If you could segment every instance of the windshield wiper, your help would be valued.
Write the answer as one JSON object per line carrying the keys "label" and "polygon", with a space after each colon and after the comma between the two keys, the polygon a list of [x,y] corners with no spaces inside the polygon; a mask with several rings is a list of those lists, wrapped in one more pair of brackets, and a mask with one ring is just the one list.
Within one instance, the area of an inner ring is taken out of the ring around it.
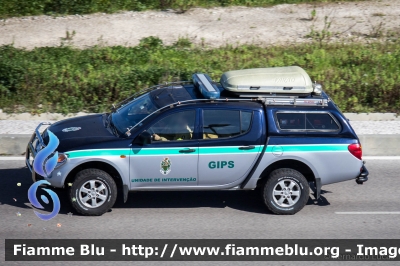
{"label": "windshield wiper", "polygon": [[110,113],[106,119],[105,122],[105,126],[107,129],[110,125],[110,122],[112,113]]}

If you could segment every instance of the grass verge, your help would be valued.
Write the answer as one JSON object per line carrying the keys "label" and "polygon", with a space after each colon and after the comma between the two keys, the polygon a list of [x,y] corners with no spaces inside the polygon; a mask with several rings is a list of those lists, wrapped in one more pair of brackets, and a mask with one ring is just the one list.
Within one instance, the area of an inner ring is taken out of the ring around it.
{"label": "grass verge", "polygon": [[33,113],[52,112],[70,113],[82,111],[97,112],[108,110],[112,103],[120,101],[135,92],[148,86],[168,81],[189,80],[192,74],[196,72],[208,73],[216,82],[224,71],[237,69],[297,65],[304,68],[309,74],[311,78],[323,84],[324,88],[344,112],[400,112],[400,41],[375,42],[368,44],[355,43],[351,44],[335,43],[319,44],[306,44],[286,46],[273,46],[265,48],[249,45],[234,46],[228,45],[215,49],[206,49],[195,47],[186,39],[181,39],[171,46],[166,46],[156,37],[143,38],[137,47],[97,47],[81,50],[66,46],[38,48],[31,50],[18,49],[9,45],[0,47],[0,105],[4,112],[29,112]]}

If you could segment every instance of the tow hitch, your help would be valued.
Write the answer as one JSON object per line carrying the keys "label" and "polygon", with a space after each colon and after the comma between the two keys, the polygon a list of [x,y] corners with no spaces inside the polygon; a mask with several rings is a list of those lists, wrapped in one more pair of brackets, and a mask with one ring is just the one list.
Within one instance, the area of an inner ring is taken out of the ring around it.
{"label": "tow hitch", "polygon": [[369,173],[364,164],[366,163],[364,162],[363,161],[363,165],[361,169],[360,170],[360,174],[356,179],[356,183],[361,185],[365,182],[368,181],[368,177]]}

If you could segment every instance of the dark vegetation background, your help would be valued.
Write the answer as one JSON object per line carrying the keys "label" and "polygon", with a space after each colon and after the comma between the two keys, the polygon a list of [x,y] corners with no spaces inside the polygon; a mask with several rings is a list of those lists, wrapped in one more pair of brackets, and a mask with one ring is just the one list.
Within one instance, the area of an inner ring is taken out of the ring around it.
{"label": "dark vegetation background", "polygon": [[[108,47],[97,46],[82,50],[76,49],[62,41],[59,47],[36,48],[32,50],[18,49],[10,45],[0,46],[0,108],[5,112],[29,112],[33,113],[52,112],[68,113],[81,111],[92,112],[108,111],[111,104],[119,101],[149,86],[169,81],[189,80],[192,74],[198,72],[207,73],[217,82],[224,71],[237,69],[298,65],[306,70],[312,79],[322,84],[327,92],[344,112],[400,112],[400,36],[386,35],[359,43],[332,43],[325,37],[328,32],[314,32],[313,42],[295,45],[260,47],[249,45],[228,45],[213,49],[193,45],[188,39],[180,38],[174,45],[166,46],[156,37],[143,38],[137,47],[124,47],[120,46]],[[313,2],[298,0],[276,0],[252,1],[248,0],[194,1],[166,0],[162,1],[94,0],[35,0],[31,1],[1,0],[0,5],[0,13],[7,16],[50,13],[88,13],[100,11],[109,12],[122,9],[175,8],[181,3],[199,6],[228,5],[263,5],[281,3]]]}

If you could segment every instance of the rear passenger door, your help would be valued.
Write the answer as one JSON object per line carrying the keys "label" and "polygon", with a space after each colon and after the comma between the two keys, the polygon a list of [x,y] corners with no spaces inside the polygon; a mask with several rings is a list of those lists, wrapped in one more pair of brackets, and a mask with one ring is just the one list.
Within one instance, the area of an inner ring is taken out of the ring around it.
{"label": "rear passenger door", "polygon": [[253,122],[259,118],[260,114],[255,111],[249,110],[213,109],[202,109],[200,117],[200,130],[202,139],[199,140],[199,178],[198,185],[205,187],[226,185],[245,178],[253,166],[262,147],[261,145],[262,141],[260,137],[261,132],[254,132],[252,128],[261,126]]}

